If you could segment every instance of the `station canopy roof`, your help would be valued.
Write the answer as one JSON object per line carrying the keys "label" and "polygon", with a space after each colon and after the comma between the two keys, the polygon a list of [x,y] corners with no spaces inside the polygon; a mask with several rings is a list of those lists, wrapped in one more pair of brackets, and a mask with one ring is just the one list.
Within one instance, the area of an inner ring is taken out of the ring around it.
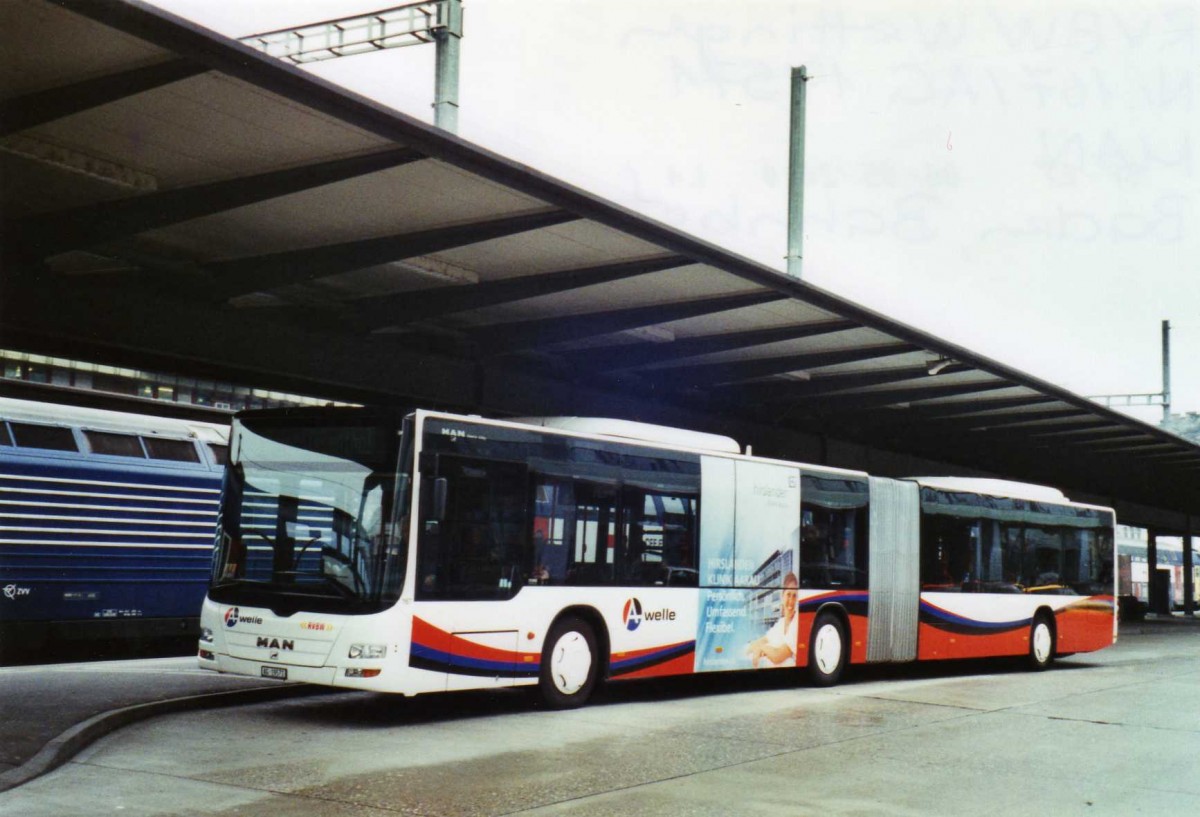
{"label": "station canopy roof", "polygon": [[628,406],[640,419],[684,425],[720,417],[718,432],[755,427],[850,442],[1184,514],[1200,505],[1200,446],[575,188],[146,5],[118,0],[11,0],[0,5],[0,170],[3,225],[0,340],[7,348],[195,373],[362,402],[400,402],[503,414],[597,414]]}

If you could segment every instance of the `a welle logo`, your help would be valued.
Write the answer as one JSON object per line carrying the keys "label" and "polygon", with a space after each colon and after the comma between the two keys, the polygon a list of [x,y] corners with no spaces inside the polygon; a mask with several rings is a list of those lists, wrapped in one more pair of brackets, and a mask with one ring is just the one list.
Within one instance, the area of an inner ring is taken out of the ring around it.
{"label": "a welle logo", "polygon": [[635,631],[645,622],[656,622],[675,621],[677,612],[668,608],[650,611],[644,611],[641,602],[636,598],[629,598],[623,607],[622,620],[628,631]]}
{"label": "a welle logo", "polygon": [[224,620],[227,627],[232,628],[236,627],[239,623],[248,624],[255,624],[260,625],[264,623],[262,617],[240,614],[239,608],[235,607],[226,611],[224,615]]}

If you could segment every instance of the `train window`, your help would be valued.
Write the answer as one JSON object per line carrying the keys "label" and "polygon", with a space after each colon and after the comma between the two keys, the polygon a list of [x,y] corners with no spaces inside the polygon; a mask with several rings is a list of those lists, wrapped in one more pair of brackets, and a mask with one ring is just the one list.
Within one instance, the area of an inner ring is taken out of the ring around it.
{"label": "train window", "polygon": [[167,439],[148,437],[142,437],[149,458],[185,462],[199,462],[199,455],[194,443],[189,440]]}
{"label": "train window", "polygon": [[93,431],[85,431],[84,433],[92,452],[98,454],[145,458],[145,454],[140,441],[136,435]]}
{"label": "train window", "polygon": [[16,445],[20,447],[34,448],[63,451],[79,451],[75,438],[70,429],[61,427],[12,422],[10,425]]}
{"label": "train window", "polygon": [[223,466],[228,463],[228,445],[209,443],[208,447],[215,464]]}
{"label": "train window", "polygon": [[0,446],[12,446],[12,443],[6,423],[0,422]]}

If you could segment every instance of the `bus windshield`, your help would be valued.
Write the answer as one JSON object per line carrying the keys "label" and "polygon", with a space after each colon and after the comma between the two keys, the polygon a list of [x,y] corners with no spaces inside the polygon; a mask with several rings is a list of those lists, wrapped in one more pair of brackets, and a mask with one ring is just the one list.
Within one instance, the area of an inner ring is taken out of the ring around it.
{"label": "bus windshield", "polygon": [[397,422],[356,409],[318,415],[301,410],[259,413],[234,418],[225,484],[221,525],[209,596],[222,603],[269,607],[275,611],[374,612],[393,604],[400,594],[406,556],[402,521],[393,517],[393,509],[406,507],[403,496],[408,490],[407,468],[397,469],[403,435]]}

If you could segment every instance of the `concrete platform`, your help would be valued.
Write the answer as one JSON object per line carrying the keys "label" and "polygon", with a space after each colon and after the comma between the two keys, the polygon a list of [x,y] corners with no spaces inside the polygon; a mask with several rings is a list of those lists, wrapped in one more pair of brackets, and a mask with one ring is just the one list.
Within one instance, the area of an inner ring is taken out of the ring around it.
{"label": "concrete platform", "polygon": [[[327,688],[218,674],[197,668],[194,657],[140,659],[0,668],[0,791],[14,788],[60,766],[97,739],[125,725],[170,712],[219,707],[334,692]],[[1200,618],[1147,616],[1144,621],[1122,624],[1124,635],[1179,633],[1200,633]]]}
{"label": "concrete platform", "polygon": [[98,738],[122,726],[157,715],[191,709],[226,706],[322,692],[326,690],[305,685],[222,675],[197,668],[195,657],[122,660],[0,668],[0,792],[18,786],[61,765]]}

